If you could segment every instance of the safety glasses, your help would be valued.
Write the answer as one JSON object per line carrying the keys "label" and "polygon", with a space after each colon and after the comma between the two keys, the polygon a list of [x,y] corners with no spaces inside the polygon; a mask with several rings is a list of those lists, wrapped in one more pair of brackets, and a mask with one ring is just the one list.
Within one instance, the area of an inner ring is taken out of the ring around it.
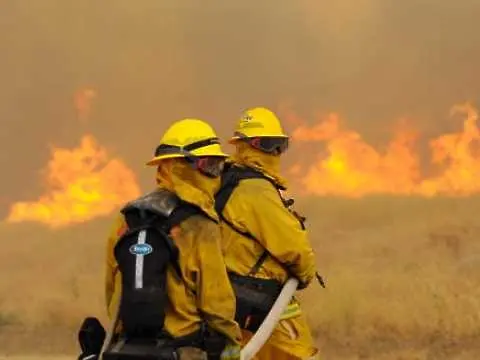
{"label": "safety glasses", "polygon": [[238,137],[249,144],[253,147],[266,153],[274,155],[279,155],[283,153],[288,149],[289,145],[289,139],[286,137],[253,137],[251,138],[247,137],[241,133],[235,132],[234,136]]}
{"label": "safety glasses", "polygon": [[193,168],[199,171],[206,176],[213,178],[217,178],[222,174],[224,167],[225,162],[225,158],[221,157],[207,156],[209,157],[192,157],[190,156],[185,158],[186,161],[193,166]]}

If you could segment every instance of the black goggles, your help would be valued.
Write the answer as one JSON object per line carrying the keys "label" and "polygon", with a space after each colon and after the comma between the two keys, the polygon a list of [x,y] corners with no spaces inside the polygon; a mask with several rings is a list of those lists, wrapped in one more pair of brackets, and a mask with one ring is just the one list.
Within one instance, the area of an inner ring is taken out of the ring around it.
{"label": "black goggles", "polygon": [[289,145],[289,139],[286,137],[247,137],[241,133],[237,132],[233,134],[249,144],[253,147],[266,153],[275,155],[279,155],[283,153],[288,149]]}
{"label": "black goggles", "polygon": [[181,147],[181,146],[162,144],[157,147],[154,155],[155,157],[170,154],[179,154],[183,155],[186,161],[193,166],[194,169],[198,170],[205,175],[214,178],[219,177],[222,173],[225,160],[222,156],[203,156],[199,157],[191,153],[193,150],[215,144],[220,144],[219,138],[211,138],[209,139],[203,140]]}

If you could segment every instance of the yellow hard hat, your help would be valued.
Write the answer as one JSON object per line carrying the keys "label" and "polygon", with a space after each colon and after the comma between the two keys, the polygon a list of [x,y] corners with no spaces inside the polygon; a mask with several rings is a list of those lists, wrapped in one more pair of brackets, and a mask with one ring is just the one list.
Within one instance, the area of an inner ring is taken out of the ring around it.
{"label": "yellow hard hat", "polygon": [[277,116],[269,109],[262,107],[257,107],[255,108],[251,108],[244,112],[237,124],[234,135],[230,140],[230,143],[243,138],[265,137],[284,138],[288,138],[283,129]]}
{"label": "yellow hard hat", "polygon": [[163,160],[172,158],[193,157],[229,157],[221,150],[220,142],[213,128],[207,122],[197,119],[184,119],[174,123],[167,129],[155,151],[154,157],[145,164],[152,166],[157,166]]}

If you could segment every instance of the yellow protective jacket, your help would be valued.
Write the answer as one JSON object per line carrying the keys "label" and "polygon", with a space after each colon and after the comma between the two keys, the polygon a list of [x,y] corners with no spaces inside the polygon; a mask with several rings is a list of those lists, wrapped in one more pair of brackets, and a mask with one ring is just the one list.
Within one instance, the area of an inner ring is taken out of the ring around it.
{"label": "yellow protective jacket", "polygon": [[[167,275],[167,288],[170,301],[170,306],[166,309],[165,328],[168,333],[175,337],[185,336],[199,330],[203,318],[212,328],[225,335],[232,343],[239,344],[241,340],[241,332],[236,322],[234,322],[235,304],[234,294],[227,276],[220,245],[220,229],[217,223],[201,215],[193,215],[172,229],[171,235],[179,250],[179,263],[184,279],[179,279],[171,268]],[[106,279],[106,300],[109,317],[113,318],[116,314],[121,290],[121,277],[114,255],[113,250],[119,238],[127,228],[126,222],[121,214],[117,219],[108,240]]]}
{"label": "yellow protective jacket", "polygon": [[266,259],[256,276],[260,278],[274,279],[282,283],[287,280],[288,274],[284,267],[278,263],[275,258],[284,264],[288,264],[288,269],[304,286],[309,284],[316,274],[315,257],[307,237],[307,232],[303,229],[299,221],[284,205],[277,191],[267,179],[246,179],[241,181],[232,194],[223,211],[223,216],[237,228],[253,235],[258,242],[241,235],[225,224],[222,225],[225,259],[228,270],[245,276],[251,269],[266,248],[272,256]]}
{"label": "yellow protective jacket", "polygon": [[[278,192],[269,180],[255,178],[241,180],[228,200],[222,213],[226,220],[231,223],[239,230],[253,235],[258,242],[240,234],[222,221],[222,238],[227,269],[240,275],[247,275],[262,254],[265,249],[283,264],[287,264],[289,270],[305,287],[315,278],[316,272],[315,256],[306,231],[298,219],[284,204]],[[258,359],[307,359],[318,353],[304,315],[297,300],[293,299],[283,314],[282,319],[264,348],[259,354]],[[282,180],[274,170],[278,168],[277,164],[271,164],[276,160],[272,158],[263,159],[264,155],[251,149],[243,148],[243,156],[237,166],[249,166],[269,176],[281,185]],[[255,276],[259,278],[273,279],[283,283],[288,279],[288,271],[269,255],[259,269]],[[248,334],[244,339],[244,344],[248,339]],[[283,357],[275,349],[281,350]]]}

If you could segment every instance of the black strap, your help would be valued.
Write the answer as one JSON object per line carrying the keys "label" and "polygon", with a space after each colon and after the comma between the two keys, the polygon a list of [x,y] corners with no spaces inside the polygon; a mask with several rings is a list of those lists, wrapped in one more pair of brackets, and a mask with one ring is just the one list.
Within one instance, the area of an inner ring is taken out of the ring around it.
{"label": "black strap", "polygon": [[325,280],[324,279],[318,272],[318,270],[315,275],[316,275],[317,280],[322,287],[325,288],[326,288]]}
{"label": "black strap", "polygon": [[[261,245],[260,241],[254,236],[250,232],[241,230],[231,222],[224,217],[223,211],[232,193],[242,180],[247,179],[264,179],[270,182],[274,186],[277,191],[279,191],[279,186],[271,179],[255,169],[247,167],[239,167],[228,163],[227,167],[222,176],[222,185],[215,197],[215,208],[221,219],[223,221],[233,230],[239,234],[259,243]],[[276,259],[266,248],[249,272],[250,277],[251,276],[255,275],[269,256],[276,260],[280,265],[285,266],[277,259]]]}
{"label": "black strap", "polygon": [[[220,218],[233,230],[239,234],[248,238],[260,244],[260,243],[257,238],[254,237],[251,233],[244,231],[241,230],[223,216],[223,214],[220,214]],[[273,257],[266,249],[264,251],[257,261],[250,270],[248,274],[248,275],[252,276],[258,273],[258,272],[263,264],[266,260],[269,255]]]}
{"label": "black strap", "polygon": [[165,223],[169,233],[172,228],[178,225],[190,217],[194,215],[204,215],[203,211],[198,207],[192,204],[186,202],[182,202],[179,206],[177,206],[167,219]]}
{"label": "black strap", "polygon": [[154,155],[156,157],[162,155],[170,154],[175,153],[188,153],[193,150],[215,144],[220,144],[220,140],[216,137],[212,137],[214,138],[210,138],[192,143],[182,147],[182,146],[164,144],[160,144],[156,149]]}
{"label": "black strap", "polygon": [[[270,182],[275,188],[284,205],[288,209],[294,204],[294,199],[284,199],[280,191],[285,189],[274,182],[274,181],[257,170],[247,167],[241,167],[230,164],[226,164],[225,170],[222,176],[222,185],[215,198],[215,208],[221,219],[233,230],[237,233],[261,244],[257,238],[247,231],[243,231],[237,227],[223,216],[223,211],[230,197],[234,190],[239,184],[241,180],[256,178],[264,179]],[[265,249],[257,261],[251,269],[248,275],[251,276],[255,275],[269,256],[272,258],[291,275],[293,273],[289,269],[289,265],[285,264]],[[297,218],[301,226],[302,230],[305,230],[305,218],[292,210],[293,215]],[[316,271],[316,277],[321,286],[325,288],[325,282],[320,274]]]}
{"label": "black strap", "polygon": [[260,268],[266,260],[269,255],[269,251],[265,250],[254,265],[248,274],[248,276],[254,276],[260,269]]}
{"label": "black strap", "polygon": [[241,167],[230,164],[226,164],[224,172],[222,176],[222,182],[220,190],[217,193],[215,197],[215,208],[217,212],[221,215],[230,197],[234,190],[242,180],[247,179],[264,179],[270,182],[275,188],[278,192],[279,187],[274,181],[274,180],[266,176],[259,171],[252,168],[246,167]]}
{"label": "black strap", "polygon": [[[198,206],[182,201],[180,205],[173,211],[164,223],[164,225],[168,230],[169,235],[172,228],[178,225],[190,217],[194,215],[202,215],[210,219],[211,218],[202,211]],[[174,261],[174,267],[177,267],[176,271],[186,287],[192,294],[196,296],[196,290],[189,285],[186,281],[184,277],[181,272],[178,261]],[[171,239],[170,235],[167,238]]]}
{"label": "black strap", "polygon": [[182,148],[186,150],[187,151],[191,151],[200,148],[215,144],[220,144],[220,142],[218,138],[216,137],[212,137],[214,138],[211,138],[195,142],[191,144],[187,145]]}
{"label": "black strap", "polygon": [[179,250],[178,248],[169,234],[169,232],[165,232],[163,227],[159,224],[153,224],[153,227],[160,233],[164,240],[169,250],[170,254],[170,261],[175,271],[179,277],[183,279],[183,277],[181,269],[179,263]]}

